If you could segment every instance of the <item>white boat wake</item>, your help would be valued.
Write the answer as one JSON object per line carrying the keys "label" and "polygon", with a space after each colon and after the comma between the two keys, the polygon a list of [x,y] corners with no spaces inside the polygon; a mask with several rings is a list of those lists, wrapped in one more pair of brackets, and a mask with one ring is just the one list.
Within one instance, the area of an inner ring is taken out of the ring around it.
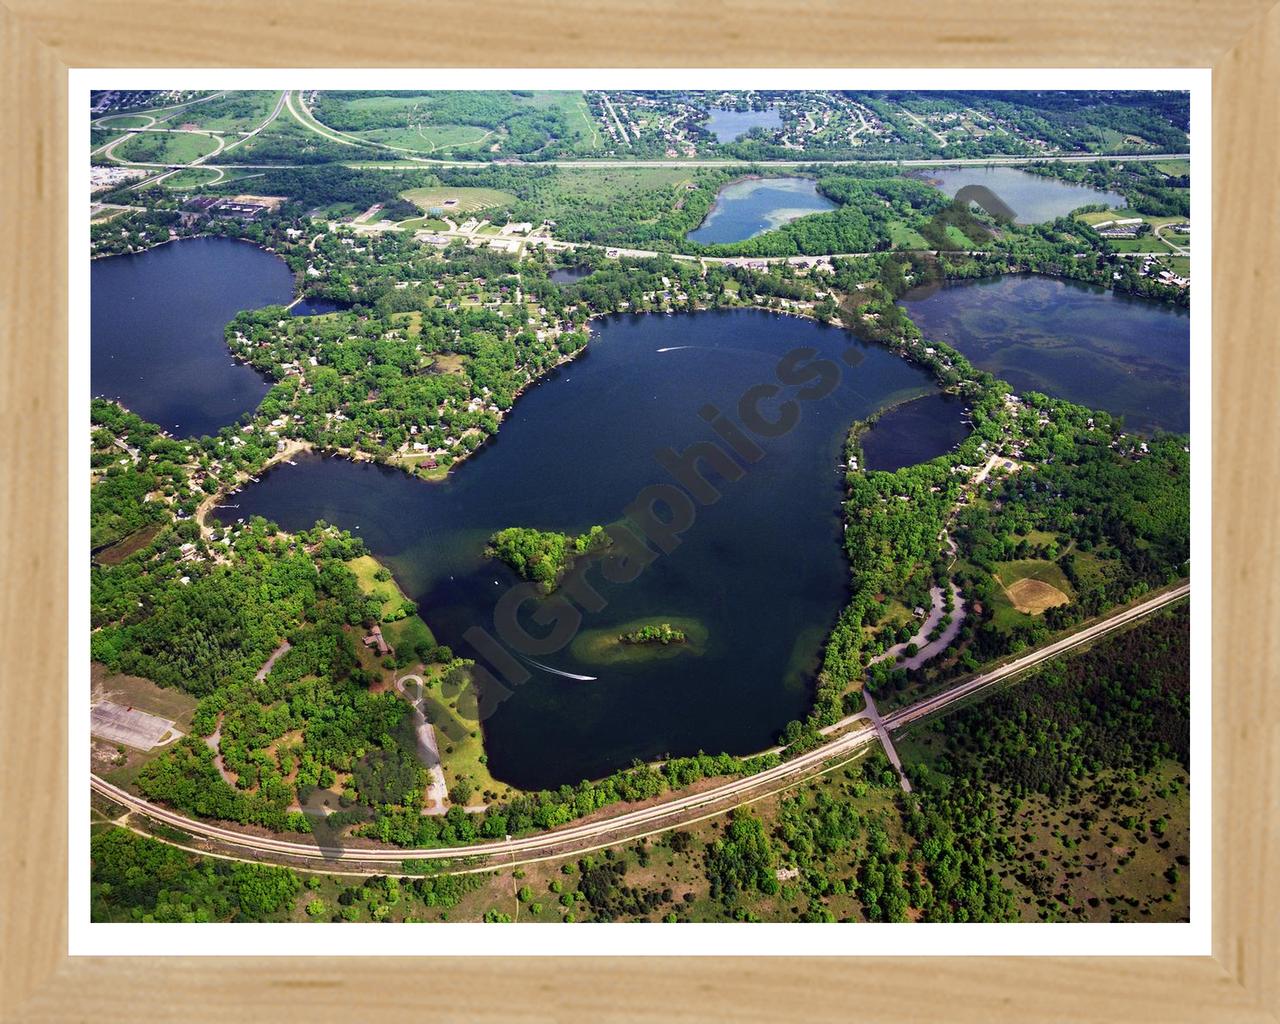
{"label": "white boat wake", "polygon": [[656,350],[658,353],[662,353],[691,348],[694,346],[683,345],[679,346],[664,347]]}
{"label": "white boat wake", "polygon": [[545,671],[567,678],[579,681],[596,681],[599,677],[571,673],[557,669],[539,662],[533,659],[525,657],[525,660],[531,664]]}

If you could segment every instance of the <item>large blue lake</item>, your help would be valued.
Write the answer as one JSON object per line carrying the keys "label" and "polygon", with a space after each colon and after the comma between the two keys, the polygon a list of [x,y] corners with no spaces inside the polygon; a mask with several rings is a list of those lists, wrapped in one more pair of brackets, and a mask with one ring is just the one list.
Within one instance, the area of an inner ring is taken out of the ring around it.
{"label": "large blue lake", "polygon": [[722,188],[704,221],[686,237],[692,241],[708,244],[735,242],[750,238],[805,215],[835,209],[837,205],[818,192],[815,179],[799,177],[778,177],[774,178],[750,178],[731,183]]}
{"label": "large blue lake", "polygon": [[177,241],[137,254],[116,256],[93,261],[91,269],[91,394],[115,399],[140,416],[182,437],[212,434],[256,407],[269,388],[268,380],[248,365],[233,361],[224,341],[224,328],[238,311],[291,302],[295,277],[282,259],[247,242],[218,237]]}
{"label": "large blue lake", "polygon": [[1014,221],[1023,224],[1040,223],[1053,220],[1085,205],[1098,204],[1120,207],[1127,205],[1124,196],[1114,192],[1097,190],[1005,166],[966,166],[957,168],[929,169],[923,176],[952,198],[962,188],[969,185],[983,186],[991,190],[1014,211]]}
{"label": "large blue lake", "polygon": [[[841,547],[841,448],[850,423],[899,402],[863,439],[868,468],[894,468],[942,454],[964,435],[961,404],[939,396],[925,373],[877,346],[862,344],[837,328],[753,310],[614,318],[597,323],[589,351],[522,396],[496,439],[437,485],[389,469],[314,455],[277,468],[238,494],[239,515],[261,514],[292,530],[322,518],[357,532],[393,569],[441,640],[472,656],[463,634],[473,625],[492,625],[495,600],[516,580],[504,565],[483,558],[484,542],[494,530],[517,525],[574,532],[617,521],[643,486],[669,479],[653,456],[664,445],[680,450],[715,437],[700,414],[709,404],[732,415],[747,388],[772,381],[779,356],[801,345],[828,357],[853,354],[833,394],[801,405],[800,423],[782,437],[761,443],[766,455],[737,481],[718,483],[722,499],[701,509],[679,545],[628,584],[596,583],[607,604],[582,624],[607,636],[635,620],[693,619],[708,630],[705,650],[662,660],[600,665],[575,645],[546,656],[485,724],[491,768],[498,777],[527,788],[553,785],[607,773],[638,758],[706,750],[745,753],[769,745],[785,722],[806,713],[822,643],[845,597],[847,566]],[[281,260],[244,243],[215,239],[184,241],[93,266],[93,391],[118,397],[141,414],[183,435],[215,431],[255,406],[267,385],[254,371],[231,362],[221,331],[236,310],[289,301],[293,279]],[[1126,415],[1130,426],[1187,429],[1188,318],[1169,307],[1051,278],[1022,276],[956,284],[903,300],[927,335],[947,341],[1021,390],[1034,388]],[[581,682],[555,673],[594,676]]]}
{"label": "large blue lake", "polygon": [[1064,279],[1031,275],[1009,275],[997,278],[956,282],[905,294],[902,304],[927,338],[947,342],[980,367],[1009,382],[1017,392],[1033,390],[1125,417],[1126,427],[1140,431],[1188,431],[1190,419],[1189,375],[1190,319],[1186,310]]}
{"label": "large blue lake", "polygon": [[[611,585],[592,575],[607,607],[585,617],[582,630],[614,634],[636,620],[696,619],[708,630],[704,653],[621,664],[596,664],[572,646],[526,664],[532,673],[485,723],[489,765],[497,777],[526,788],[573,782],[666,753],[751,752],[770,745],[784,723],[807,712],[821,646],[847,594],[847,563],[841,548],[842,445],[850,424],[890,402],[933,391],[931,378],[881,347],[865,345],[837,328],[754,310],[618,317],[599,322],[588,352],[522,396],[496,439],[438,484],[427,484],[390,469],[315,455],[275,469],[237,495],[238,516],[262,515],[292,530],[322,519],[356,532],[393,570],[441,641],[463,656],[477,656],[462,636],[473,624],[493,628],[495,602],[516,580],[503,564],[484,558],[485,541],[496,530],[516,525],[573,532],[617,521],[643,487],[670,479],[654,458],[657,451],[716,439],[699,413],[709,404],[733,413],[747,388],[772,382],[780,355],[802,345],[834,358],[850,347],[857,366],[843,366],[839,387],[826,398],[805,403],[798,426],[778,439],[761,442],[766,454],[735,482],[716,482],[723,498],[701,509],[674,552],[661,557],[631,583]],[[912,458],[945,452],[950,440],[931,452],[913,449]],[[592,682],[566,678],[555,671],[596,677]]]}

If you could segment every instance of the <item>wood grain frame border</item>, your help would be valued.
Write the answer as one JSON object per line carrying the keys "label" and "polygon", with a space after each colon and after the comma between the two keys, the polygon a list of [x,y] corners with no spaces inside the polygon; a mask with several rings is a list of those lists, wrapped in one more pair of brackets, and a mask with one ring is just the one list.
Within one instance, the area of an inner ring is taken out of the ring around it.
{"label": "wood grain frame border", "polygon": [[[427,7],[400,0],[218,3],[11,0],[0,4],[0,140],[5,160],[0,182],[0,667],[0,799],[0,1010],[5,1021],[262,1019],[627,1020],[891,1019],[895,1021],[1275,1021],[1280,1018],[1280,663],[1277,504],[1280,475],[1280,366],[1275,343],[1280,314],[1280,224],[1276,186],[1280,155],[1280,10],[1257,0],[1167,0],[1157,7],[1087,0],[1048,5],[902,0],[889,11],[880,3],[646,2],[625,7],[587,0],[521,5],[450,0]],[[69,958],[66,952],[66,585],[67,573],[66,300],[66,72],[69,67],[339,66],[802,67],[1213,67],[1214,161],[1214,955],[1201,958],[1037,958],[677,960],[668,959],[518,960],[181,959]]]}

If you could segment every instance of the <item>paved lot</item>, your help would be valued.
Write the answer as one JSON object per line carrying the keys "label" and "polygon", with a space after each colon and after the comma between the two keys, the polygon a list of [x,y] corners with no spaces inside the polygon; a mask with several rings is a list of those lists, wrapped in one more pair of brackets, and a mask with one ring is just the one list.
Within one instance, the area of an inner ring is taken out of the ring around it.
{"label": "paved lot", "polygon": [[179,735],[172,721],[108,701],[102,701],[91,706],[91,734],[110,742],[123,744],[144,752]]}

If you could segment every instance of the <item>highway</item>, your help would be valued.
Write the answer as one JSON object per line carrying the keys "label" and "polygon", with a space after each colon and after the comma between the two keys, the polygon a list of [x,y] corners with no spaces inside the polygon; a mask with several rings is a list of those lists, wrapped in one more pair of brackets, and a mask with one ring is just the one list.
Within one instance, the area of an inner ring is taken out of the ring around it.
{"label": "highway", "polygon": [[[280,859],[284,862],[309,865],[347,863],[375,872],[379,865],[398,866],[402,860],[451,860],[500,857],[503,865],[554,856],[566,856],[607,845],[632,841],[776,792],[810,776],[821,774],[831,760],[852,757],[865,745],[875,742],[878,734],[862,711],[833,726],[834,738],[786,762],[747,777],[730,779],[700,792],[679,794],[654,804],[598,820],[581,822],[548,832],[517,838],[448,848],[408,849],[368,848],[356,846],[331,847],[250,834],[184,816],[91,775],[92,790],[126,808],[251,859]],[[1090,624],[1072,634],[882,717],[885,729],[896,730],[940,712],[1045,661],[1127,625],[1189,595],[1191,583],[1185,582]]]}
{"label": "highway", "polygon": [[[1020,157],[940,158],[895,160],[869,158],[845,160],[804,159],[792,160],[760,160],[756,161],[719,159],[647,160],[582,159],[535,161],[503,161],[499,166],[507,166],[616,169],[666,168],[679,169],[712,168],[732,168],[756,165],[777,168],[887,164],[911,168],[968,166],[1012,166],[1041,162],[1092,162],[1102,160],[1123,160],[1127,162],[1140,162],[1190,159],[1189,153],[1123,155],[1089,154],[1047,155]],[[417,166],[456,168],[482,168],[494,165],[490,162],[413,157],[392,162],[342,161],[348,166],[374,170],[407,170]],[[225,167],[241,169],[300,169],[317,165],[267,164],[233,164]]]}

